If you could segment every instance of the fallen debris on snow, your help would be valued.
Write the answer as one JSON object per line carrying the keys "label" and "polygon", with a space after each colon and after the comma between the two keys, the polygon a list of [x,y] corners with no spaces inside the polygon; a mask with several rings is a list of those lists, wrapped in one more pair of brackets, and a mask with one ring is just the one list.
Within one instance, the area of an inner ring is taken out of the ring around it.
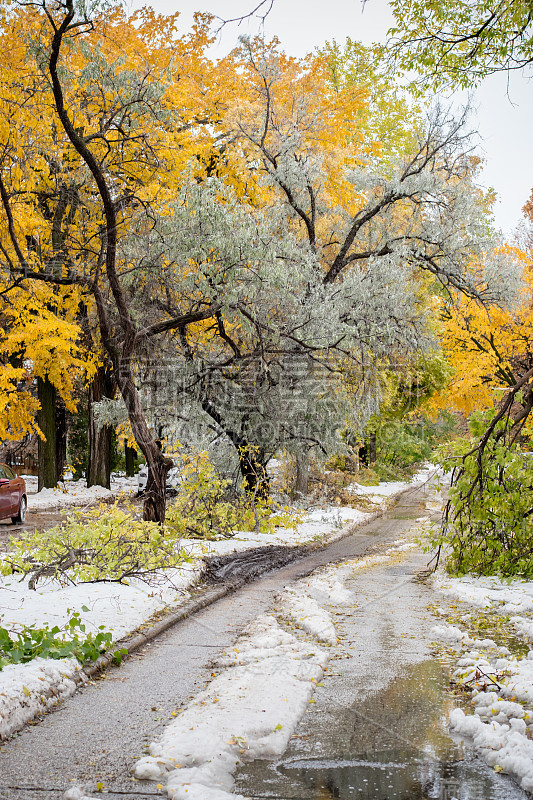
{"label": "fallen debris on snow", "polygon": [[[456,668],[453,672],[453,680],[472,693],[473,714],[467,714],[461,709],[455,709],[450,716],[450,727],[454,732],[472,740],[475,749],[486,762],[497,771],[507,773],[519,780],[522,789],[533,793],[533,743],[529,737],[533,734],[533,651],[529,650],[526,656],[512,655],[508,647],[496,644],[491,638],[475,639],[457,625],[437,625],[432,629],[436,638],[458,648]],[[507,634],[510,640],[518,634],[532,642],[533,636],[533,582],[516,580],[509,583],[496,577],[475,577],[451,578],[439,573],[433,581],[435,587],[455,600],[473,608],[506,616],[515,613],[508,620]],[[464,623],[468,626],[468,616],[464,616]]]}

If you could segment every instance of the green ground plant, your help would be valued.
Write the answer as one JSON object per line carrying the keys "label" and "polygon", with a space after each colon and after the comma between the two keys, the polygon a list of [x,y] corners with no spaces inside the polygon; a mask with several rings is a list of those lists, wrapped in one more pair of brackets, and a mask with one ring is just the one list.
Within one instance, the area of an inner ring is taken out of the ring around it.
{"label": "green ground plant", "polygon": [[[46,625],[41,628],[34,626],[25,626],[12,631],[0,626],[0,672],[5,665],[26,663],[37,657],[60,660],[74,657],[82,664],[96,661],[101,654],[110,648],[112,641],[112,634],[106,630],[104,625],[99,626],[97,633],[87,632],[80,616],[80,612],[68,610],[70,616],[64,627],[55,626],[51,628]],[[120,650],[115,654],[116,661],[122,657],[124,651]],[[82,607],[82,611],[88,611],[87,607]]]}

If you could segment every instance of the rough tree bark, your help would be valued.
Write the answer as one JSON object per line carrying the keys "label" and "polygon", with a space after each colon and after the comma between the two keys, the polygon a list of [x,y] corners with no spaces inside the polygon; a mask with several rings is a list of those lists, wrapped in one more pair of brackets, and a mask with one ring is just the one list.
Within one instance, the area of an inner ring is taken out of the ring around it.
{"label": "rough tree bark", "polygon": [[56,482],[60,480],[63,476],[67,462],[67,451],[68,421],[67,410],[64,401],[60,396],[56,394],[55,413],[56,443]]}
{"label": "rough tree bark", "polygon": [[377,456],[377,436],[376,432],[371,432],[368,438],[368,459],[369,465],[375,464]]}
{"label": "rough tree bark", "polygon": [[57,486],[56,421],[56,401],[57,393],[55,388],[48,378],[37,378],[37,389],[40,406],[37,416],[37,421],[44,438],[39,437],[38,444],[38,490]]}
{"label": "rough tree bark", "polygon": [[135,463],[137,456],[137,450],[134,448],[129,446],[128,443],[125,443],[125,455],[126,477],[133,477],[135,474]]}
{"label": "rough tree bark", "polygon": [[304,451],[300,450],[296,453],[296,467],[295,492],[296,498],[305,497],[308,493],[309,460],[309,454],[307,450]]}

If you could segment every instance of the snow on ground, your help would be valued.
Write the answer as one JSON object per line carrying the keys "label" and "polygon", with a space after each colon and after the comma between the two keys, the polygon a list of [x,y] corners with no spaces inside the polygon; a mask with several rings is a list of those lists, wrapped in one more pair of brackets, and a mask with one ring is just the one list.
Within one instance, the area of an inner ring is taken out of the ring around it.
{"label": "snow on ground", "polygon": [[81,479],[77,481],[66,480],[54,489],[48,488],[37,492],[37,476],[22,475],[25,481],[28,494],[28,507],[29,511],[57,510],[70,507],[88,505],[103,500],[111,500],[123,493],[131,494],[137,491],[137,477],[129,478],[113,473],[111,481],[111,490],[98,486],[87,487],[85,479]]}
{"label": "snow on ground", "polygon": [[[472,740],[476,749],[486,762],[496,770],[508,773],[517,779],[524,790],[533,792],[533,662],[533,649],[523,656],[524,645],[533,642],[533,582],[517,580],[508,582],[495,577],[481,577],[467,576],[454,579],[439,573],[434,579],[434,586],[454,601],[459,618],[459,625],[439,624],[432,629],[436,639],[456,647],[457,657],[453,679],[472,693],[473,714],[467,714],[461,709],[454,710],[450,717],[450,727],[455,733]],[[507,647],[488,638],[481,639],[471,636],[468,630],[468,608],[474,613],[502,615],[498,629],[500,641],[507,640],[511,646],[518,635],[522,643],[514,656]]]}
{"label": "snow on ground", "polygon": [[453,597],[479,608],[490,608],[504,614],[526,615],[533,613],[533,582],[520,580],[504,581],[495,576],[488,577],[466,576],[459,578],[451,578],[443,574],[438,574],[434,580],[435,586]]}
{"label": "snow on ground", "polygon": [[[349,507],[328,507],[309,511],[306,515],[305,519],[294,528],[277,528],[274,533],[257,533],[253,531],[238,531],[229,539],[199,541],[193,544],[193,552],[200,554],[224,555],[229,553],[267,545],[279,545],[296,546],[320,540],[332,540],[338,535],[345,535],[347,526],[358,525],[370,520],[375,512],[365,512]],[[381,504],[376,505],[376,511],[380,510]]]}
{"label": "snow on ground", "polygon": [[[191,563],[167,573],[166,582],[155,586],[132,580],[126,585],[114,583],[83,584],[61,587],[51,580],[38,583],[36,591],[28,590],[27,579],[20,580],[17,576],[0,577],[0,626],[14,631],[25,625],[64,627],[73,611],[78,611],[88,631],[96,633],[100,625],[111,631],[115,642],[137,629],[156,612],[175,608],[189,598],[188,589],[199,579],[204,568],[202,557],[207,554],[223,554],[259,546],[284,544],[291,546],[327,539],[333,539],[346,533],[346,527],[369,520],[374,514],[350,508],[327,507],[312,510],[296,529],[279,529],[273,534],[257,534],[253,532],[238,532],[234,538],[215,541],[183,540],[182,545],[191,557]],[[326,642],[336,642],[336,636],[321,605],[323,597],[335,598],[341,603],[344,591],[341,578],[323,575],[307,586],[306,593],[299,594],[301,606],[299,610],[286,598],[287,616],[307,618],[304,628],[313,634],[320,629]],[[0,698],[5,698],[0,709],[0,739],[18,730],[29,717],[15,713],[20,703],[20,695],[11,691],[12,676],[20,671],[21,676],[26,675],[27,665],[15,665],[0,671]],[[21,677],[32,698],[31,702],[24,691],[25,705],[28,709],[42,706],[41,695],[32,688],[31,682]],[[83,497],[83,485],[71,484],[62,500],[64,506]],[[393,494],[388,483],[372,488],[378,492],[376,510]],[[118,479],[112,487],[112,491],[127,490],[128,481]],[[53,669],[68,670],[67,662],[53,661]],[[371,564],[372,560],[364,559],[353,568],[362,568]],[[394,484],[395,493],[408,487],[408,483]],[[45,496],[42,492],[32,498],[40,497],[44,500]],[[58,497],[61,490],[44,490],[55,492]],[[386,556],[374,556],[380,560]],[[90,610],[82,611],[83,605]]]}
{"label": "snow on ground", "polygon": [[0,674],[0,740],[4,739],[14,731],[19,729],[27,722],[73,694],[77,684],[82,678],[80,665],[76,659],[54,660],[37,658],[27,664],[11,665],[5,666]]}
{"label": "snow on ground", "polygon": [[[396,481],[398,482],[383,482],[378,485],[373,486],[369,486],[353,483],[348,486],[347,490],[353,492],[358,495],[363,495],[368,497],[374,502],[378,502],[380,498],[384,498],[392,496],[402,491],[409,485],[404,482]],[[438,474],[438,469],[427,463],[425,467],[414,475],[410,483],[414,485],[426,483],[429,479]]]}
{"label": "snow on ground", "polygon": [[[161,609],[178,605],[188,597],[187,590],[200,576],[203,569],[200,560],[168,572],[165,584],[155,586],[132,579],[127,585],[113,582],[89,583],[59,587],[54,581],[39,582],[35,591],[28,591],[27,579],[22,581],[16,576],[4,576],[0,582],[0,603],[1,625],[9,629],[15,629],[21,626],[63,626],[69,617],[71,611],[81,611],[83,605],[90,610],[80,614],[88,632],[97,633],[99,626],[104,625],[107,630],[112,632],[115,642],[133,631],[153,614]],[[0,689],[2,684],[2,672],[0,672]]]}
{"label": "snow on ground", "polygon": [[356,483],[352,483],[347,487],[347,491],[353,492],[359,495],[363,495],[372,497],[377,496],[384,497],[391,496],[405,488],[405,483],[400,481],[396,482],[390,482],[367,486]]}
{"label": "snow on ground", "polygon": [[[337,639],[331,610],[354,603],[355,598],[343,584],[359,562],[354,560],[342,564],[324,568],[286,587],[277,599],[275,610],[279,618],[296,624],[295,633],[288,632],[273,615],[264,615],[255,620],[236,641],[234,648],[218,659],[216,666],[225,669],[202,691],[193,698],[177,718],[167,725],[160,739],[150,745],[149,756],[140,757],[133,770],[136,779],[157,781],[172,800],[244,800],[243,796],[232,794],[234,772],[244,763],[258,758],[272,759],[283,753],[321,678],[328,659],[328,645],[336,645]],[[387,560],[401,552],[399,547],[392,546],[379,560]],[[366,567],[375,562],[366,559]]]}

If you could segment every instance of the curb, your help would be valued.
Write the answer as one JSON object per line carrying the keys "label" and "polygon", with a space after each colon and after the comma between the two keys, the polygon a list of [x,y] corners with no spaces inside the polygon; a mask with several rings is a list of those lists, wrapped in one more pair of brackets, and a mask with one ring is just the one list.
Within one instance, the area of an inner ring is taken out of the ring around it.
{"label": "curb", "polygon": [[[164,632],[198,612],[243,587],[246,583],[251,582],[249,578],[240,578],[217,588],[205,591],[204,595],[188,602],[176,611],[168,613],[161,619],[154,623],[144,632],[138,632],[115,643],[112,650],[108,651],[98,658],[96,662],[80,670],[88,678],[95,676],[114,664],[114,652],[121,650],[127,651],[121,657],[125,659]],[[384,516],[396,503],[402,495],[418,487],[409,486],[389,497],[390,505],[372,513],[367,519],[347,525],[325,542],[304,545],[308,553],[301,553],[298,558],[303,558],[306,554],[325,549],[329,545],[353,534],[359,529]],[[266,573],[266,571],[251,579],[253,582]]]}
{"label": "curb", "polygon": [[207,592],[203,596],[190,601],[178,610],[167,614],[161,619],[151,625],[146,632],[138,633],[117,642],[113,646],[113,651],[108,651],[98,658],[93,664],[82,669],[83,673],[89,678],[103,671],[114,663],[114,652],[123,649],[128,651],[121,657],[126,658],[146,644],[175,625],[240,588],[248,581],[243,578]]}

